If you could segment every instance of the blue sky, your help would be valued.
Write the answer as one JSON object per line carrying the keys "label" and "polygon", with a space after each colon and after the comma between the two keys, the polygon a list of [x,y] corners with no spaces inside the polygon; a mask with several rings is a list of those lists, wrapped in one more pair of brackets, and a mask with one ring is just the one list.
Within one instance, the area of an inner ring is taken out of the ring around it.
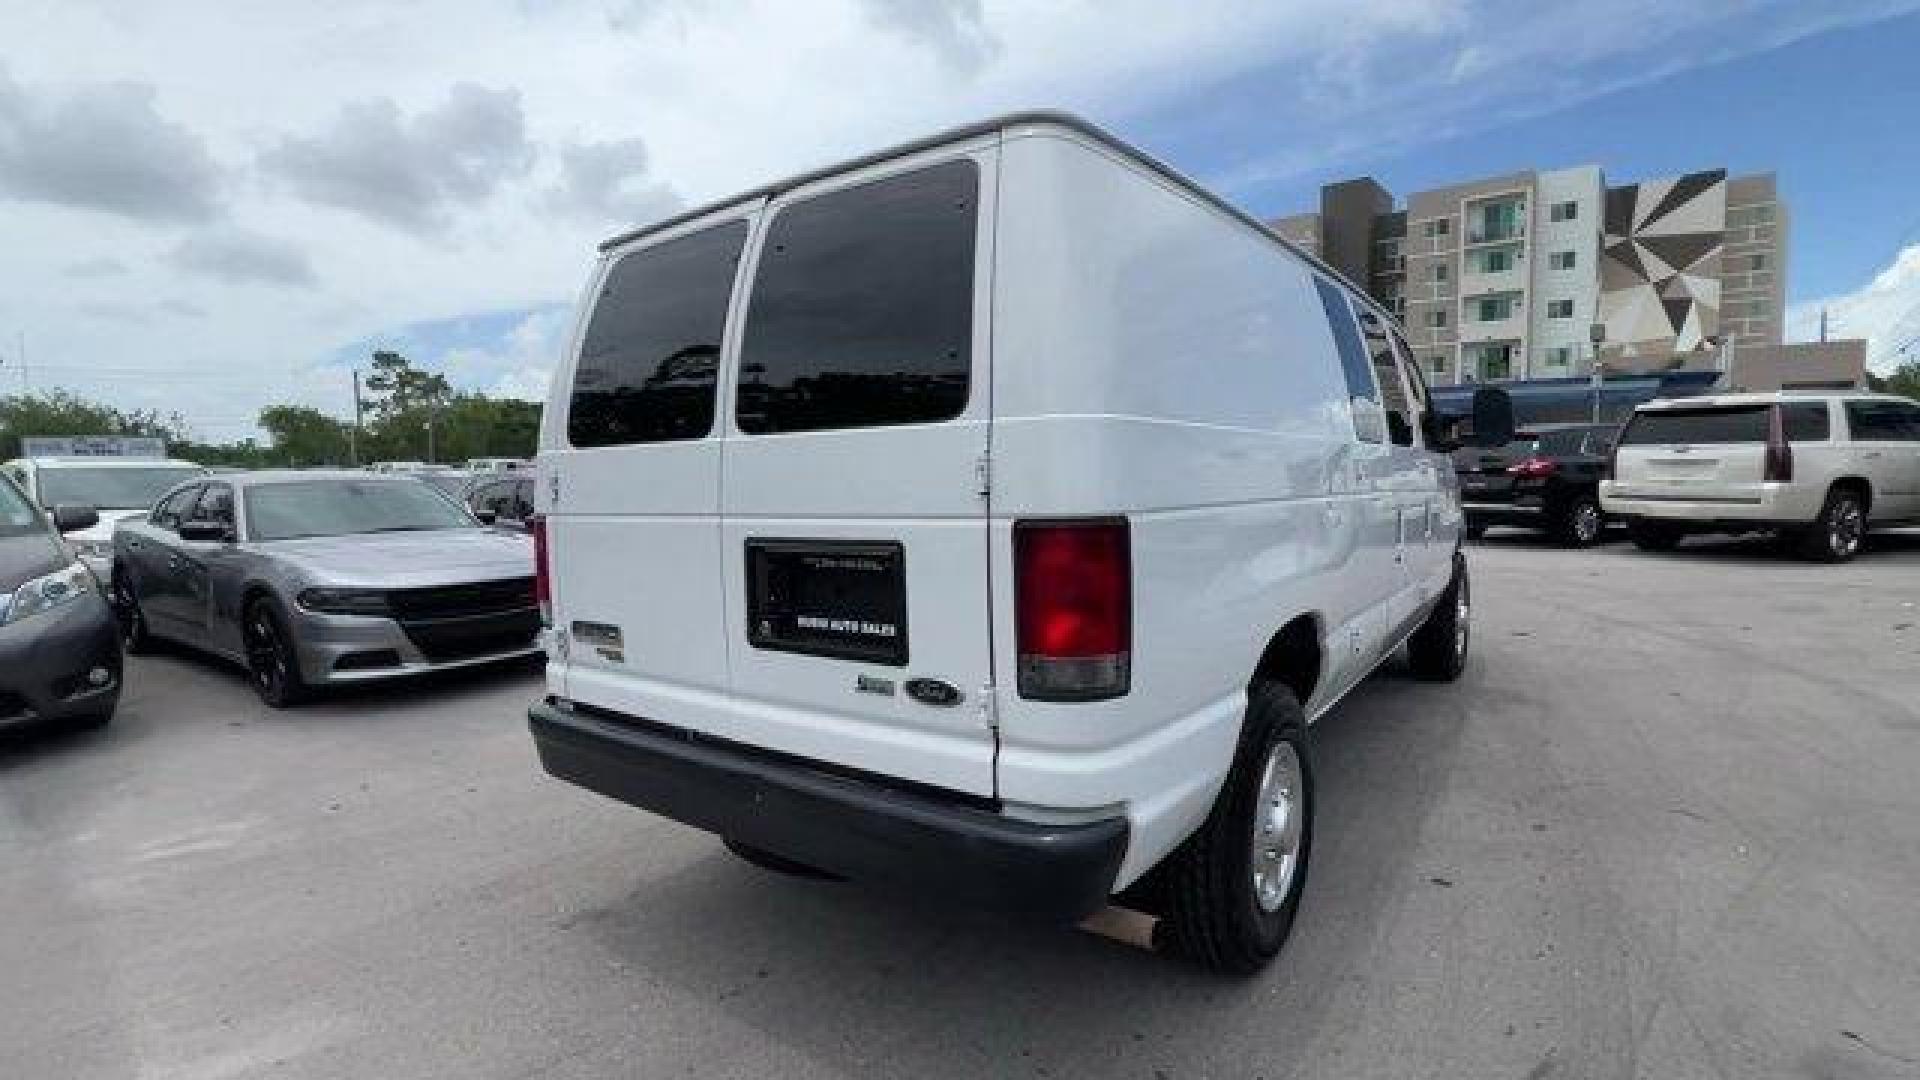
{"label": "blue sky", "polygon": [[538,398],[567,341],[573,305],[601,238],[780,177],[1008,110],[1047,106],[1082,113],[1263,217],[1314,207],[1320,182],[1369,172],[1400,193],[1510,170],[1598,163],[1615,184],[1712,167],[1776,171],[1791,209],[1788,336],[1810,334],[1813,309],[1831,304],[1837,332],[1869,337],[1871,364],[1891,366],[1897,346],[1920,332],[1920,113],[1920,0],[1581,0],[1100,0],[412,0],[409,4],[282,0],[267,17],[235,18],[224,0],[177,0],[167,5],[15,4],[0,16],[0,39],[35,44],[0,55],[0,391],[59,386],[123,407],[181,413],[203,438],[252,436],[261,406],[301,402],[344,416],[351,406],[349,369],[375,348],[397,348],[466,389]]}

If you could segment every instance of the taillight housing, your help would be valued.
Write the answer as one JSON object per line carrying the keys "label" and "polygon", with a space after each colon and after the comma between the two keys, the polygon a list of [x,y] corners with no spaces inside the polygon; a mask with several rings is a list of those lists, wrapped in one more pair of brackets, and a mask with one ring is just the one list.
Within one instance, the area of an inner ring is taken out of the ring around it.
{"label": "taillight housing", "polygon": [[1793,457],[1791,447],[1784,430],[1784,412],[1776,404],[1770,411],[1768,435],[1764,466],[1764,483],[1787,483],[1793,480]]}
{"label": "taillight housing", "polygon": [[1506,471],[1513,476],[1525,478],[1543,478],[1552,475],[1558,471],[1557,463],[1552,460],[1531,455],[1512,466]]}
{"label": "taillight housing", "polygon": [[547,519],[541,514],[530,519],[529,528],[534,548],[534,578],[535,596],[543,626],[552,626],[551,581]]}
{"label": "taillight housing", "polygon": [[1021,698],[1050,701],[1094,701],[1124,696],[1130,687],[1132,618],[1130,532],[1126,518],[1016,521],[1013,531],[1018,689]]}

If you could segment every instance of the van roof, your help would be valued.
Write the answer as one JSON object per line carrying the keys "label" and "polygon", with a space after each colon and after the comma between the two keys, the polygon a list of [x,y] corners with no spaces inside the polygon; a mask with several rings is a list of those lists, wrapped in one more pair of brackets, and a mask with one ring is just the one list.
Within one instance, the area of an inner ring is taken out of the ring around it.
{"label": "van roof", "polygon": [[685,211],[609,238],[598,247],[603,254],[639,239],[750,200],[774,197],[815,181],[1015,126],[1048,126],[1062,128],[1089,139],[1163,179],[1235,219],[1319,272],[1345,286],[1351,293],[1390,321],[1398,322],[1364,290],[1317,256],[1268,228],[1257,219],[1171,167],[1080,116],[1060,110],[1034,109],[1012,112],[951,129],[766,184]]}

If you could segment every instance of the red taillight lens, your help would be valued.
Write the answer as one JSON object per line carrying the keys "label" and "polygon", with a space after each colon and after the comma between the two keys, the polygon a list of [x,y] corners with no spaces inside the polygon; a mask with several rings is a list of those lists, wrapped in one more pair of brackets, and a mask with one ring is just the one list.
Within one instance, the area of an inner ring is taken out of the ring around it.
{"label": "red taillight lens", "polygon": [[1791,447],[1784,430],[1784,418],[1782,409],[1776,405],[1770,411],[1768,439],[1765,456],[1764,482],[1773,483],[1787,483],[1792,481],[1793,471],[1793,459]]}
{"label": "red taillight lens", "polygon": [[543,516],[536,516],[530,520],[530,532],[533,540],[535,568],[535,595],[543,626],[552,626],[551,585],[547,519]]}
{"label": "red taillight lens", "polygon": [[1131,579],[1129,525],[1123,517],[1084,520],[1016,522],[1014,530],[1016,626],[1019,694],[1022,698],[1059,701],[1086,701],[1117,697],[1127,693],[1130,681],[1131,625]]}
{"label": "red taillight lens", "polygon": [[1509,475],[1526,478],[1540,478],[1549,476],[1557,472],[1557,465],[1553,460],[1537,457],[1529,457],[1508,468]]}

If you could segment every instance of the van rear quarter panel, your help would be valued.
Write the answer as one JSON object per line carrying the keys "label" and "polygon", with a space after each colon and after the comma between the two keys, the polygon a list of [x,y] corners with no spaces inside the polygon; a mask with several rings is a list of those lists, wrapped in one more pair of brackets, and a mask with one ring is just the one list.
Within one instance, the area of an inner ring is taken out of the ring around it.
{"label": "van rear quarter panel", "polygon": [[[996,662],[1002,686],[999,793],[1009,803],[1061,808],[1127,807],[1135,829],[1122,883],[1148,868],[1203,818],[1231,762],[1251,672],[1271,635],[1291,617],[1311,612],[1328,628],[1358,616],[1337,582],[1356,552],[1359,534],[1352,465],[1353,431],[1335,346],[1307,264],[1240,222],[1072,132],[1041,126],[1009,130],[1002,149],[994,324],[991,544]],[[1130,519],[1135,592],[1131,691],[1111,703],[1052,704],[1017,697],[1011,526],[1021,518],[1123,514]]]}

